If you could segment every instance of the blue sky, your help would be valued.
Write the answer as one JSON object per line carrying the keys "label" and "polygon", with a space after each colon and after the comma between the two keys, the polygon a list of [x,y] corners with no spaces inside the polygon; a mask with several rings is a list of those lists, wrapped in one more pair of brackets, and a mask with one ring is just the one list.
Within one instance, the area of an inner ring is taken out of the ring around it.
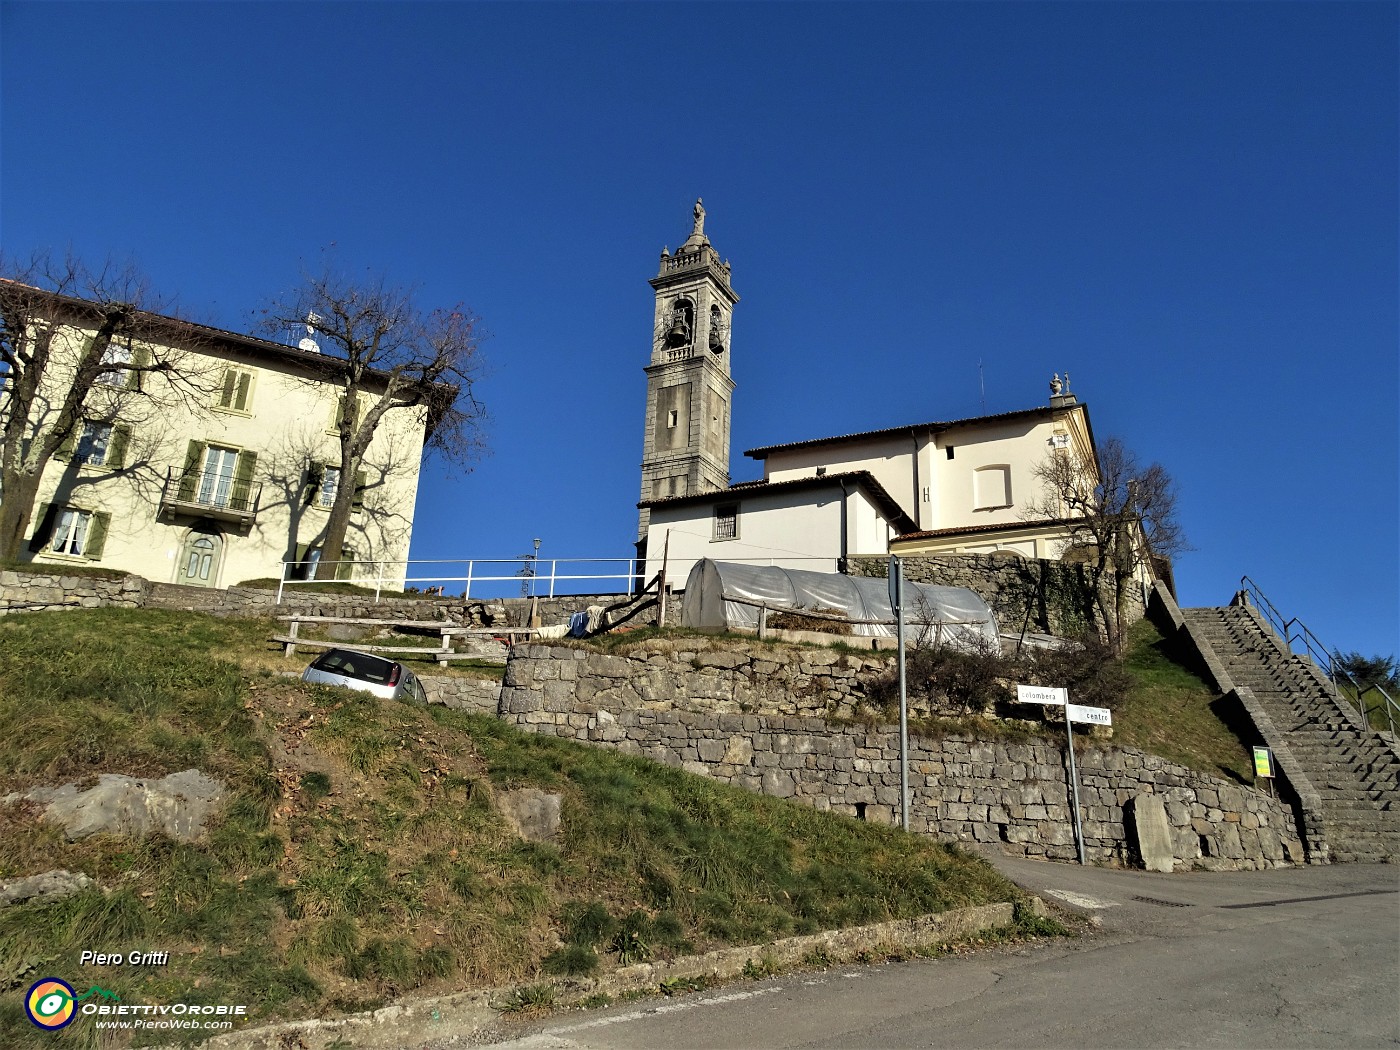
{"label": "blue sky", "polygon": [[414,557],[516,557],[542,538],[541,556],[629,556],[635,527],[653,277],[660,249],[687,236],[693,199],[704,195],[711,241],[733,263],[734,480],[760,475],[743,450],[779,442],[1040,405],[1051,372],[1068,370],[1100,436],[1115,435],[1177,477],[1191,551],[1177,563],[1183,604],[1224,604],[1247,573],[1283,608],[1338,648],[1395,653],[1400,589],[1397,403],[1397,4],[938,4],[0,3],[0,245],[13,254],[44,248],[135,259],[187,317],[240,330],[333,244],[342,262],[418,286],[424,306],[469,303],[492,334],[483,384],[492,454],[465,474],[429,467],[419,497]]}

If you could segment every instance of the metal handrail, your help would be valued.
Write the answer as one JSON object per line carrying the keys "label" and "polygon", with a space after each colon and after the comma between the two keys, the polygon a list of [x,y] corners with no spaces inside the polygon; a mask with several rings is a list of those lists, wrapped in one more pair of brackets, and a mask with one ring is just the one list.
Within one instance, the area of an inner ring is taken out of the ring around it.
{"label": "metal handrail", "polygon": [[[416,559],[401,561],[347,560],[335,561],[337,578],[332,581],[298,578],[288,573],[310,570],[311,559],[289,559],[283,562],[276,602],[280,605],[285,587],[326,582],[338,582],[374,588],[376,601],[380,600],[381,592],[392,584],[397,588],[415,584],[464,584],[461,599],[470,600],[473,585],[493,582],[530,583],[532,594],[535,585],[548,585],[546,597],[555,598],[557,584],[568,581],[616,581],[624,584],[612,592],[600,591],[596,593],[631,593],[643,564],[638,558],[593,558],[537,559],[530,555],[509,559]],[[583,565],[603,569],[614,567],[615,571],[583,572],[559,571],[561,566]],[[482,575],[476,571],[479,566],[511,566],[515,571]],[[409,571],[422,566],[465,567],[465,571],[449,568],[444,571],[416,570],[421,574],[411,575]],[[548,563],[547,573],[540,567]]]}
{"label": "metal handrail", "polygon": [[[1241,576],[1241,590],[1266,619],[1291,653],[1299,656],[1294,644],[1301,643],[1305,654],[1325,673],[1331,687],[1334,700],[1340,705],[1356,711],[1367,727],[1371,726],[1368,706],[1364,698],[1373,691],[1379,695],[1380,701],[1373,709],[1382,712],[1393,738],[1400,722],[1400,705],[1377,682],[1364,687],[1335,659],[1337,651],[1330,649],[1297,617],[1286,619],[1267,597],[1257,583],[1247,576]],[[1356,696],[1354,704],[1338,686],[1339,675]]]}

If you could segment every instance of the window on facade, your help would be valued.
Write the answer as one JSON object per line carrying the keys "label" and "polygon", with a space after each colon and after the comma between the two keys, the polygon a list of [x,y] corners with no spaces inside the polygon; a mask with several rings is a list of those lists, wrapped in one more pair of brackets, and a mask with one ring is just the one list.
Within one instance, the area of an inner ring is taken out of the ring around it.
{"label": "window on facade", "polygon": [[66,508],[59,513],[56,523],[51,549],[53,553],[80,555],[84,553],[86,541],[91,524],[92,516],[90,512]]}
{"label": "window on facade", "polygon": [[994,465],[980,468],[974,472],[974,505],[976,509],[991,509],[1008,507],[1012,505],[1010,470],[1009,465]]}
{"label": "window on facade", "polygon": [[[133,351],[129,340],[119,342],[114,339],[103,353],[101,361],[104,366],[125,365],[130,364],[133,358]],[[120,387],[129,385],[131,374],[126,368],[116,367],[99,373],[96,381],[105,385]]]}
{"label": "window on facade", "polygon": [[232,494],[238,457],[237,450],[210,445],[206,447],[197,500],[200,504],[221,507],[228,506]]}
{"label": "window on facade", "polygon": [[125,426],[97,421],[85,421],[71,433],[54,453],[56,460],[91,466],[103,466],[116,469],[123,466],[130,432]]}
{"label": "window on facade", "polygon": [[104,423],[85,422],[72,459],[80,464],[101,465],[105,463],[112,443],[113,425]]}
{"label": "window on facade", "polygon": [[[334,504],[341,485],[341,471],[339,467],[326,464],[314,466],[312,472],[316,487],[314,498],[314,505],[321,509],[329,510]],[[363,469],[355,472],[352,509],[358,510],[363,508],[365,491],[367,487],[367,475]]]}
{"label": "window on facade", "polygon": [[93,561],[100,558],[104,546],[110,514],[47,503],[39,517],[39,523],[29,545],[31,551],[61,555],[83,557]]}
{"label": "window on facade", "polygon": [[252,376],[250,372],[230,367],[225,372],[219,396],[218,407],[229,410],[241,412],[249,410]]}
{"label": "window on facade", "polygon": [[330,508],[334,503],[339,483],[340,471],[339,467],[325,466],[322,471],[321,481],[318,494],[318,505],[323,508]]}
{"label": "window on facade", "polygon": [[736,539],[738,534],[737,522],[738,518],[738,506],[734,505],[716,506],[714,514],[714,540]]}
{"label": "window on facade", "polygon": [[352,402],[349,395],[337,396],[328,428],[333,432],[338,432],[346,416],[348,408],[353,408],[354,424],[357,428],[361,418],[361,413],[365,406],[361,404],[362,398],[360,394],[356,393]]}
{"label": "window on facade", "polygon": [[[301,546],[298,552],[298,560],[292,565],[288,579],[314,579],[323,553],[320,547]],[[343,547],[340,561],[337,564],[335,576],[337,580],[348,580],[354,575],[356,556],[354,550],[348,547]]]}

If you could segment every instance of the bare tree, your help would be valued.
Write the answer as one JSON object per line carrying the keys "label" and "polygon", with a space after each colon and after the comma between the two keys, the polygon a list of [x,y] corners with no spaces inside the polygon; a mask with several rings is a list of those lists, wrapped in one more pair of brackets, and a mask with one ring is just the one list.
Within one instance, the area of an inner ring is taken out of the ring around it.
{"label": "bare tree", "polygon": [[1103,629],[1115,650],[1121,649],[1126,601],[1132,582],[1141,567],[1155,577],[1167,559],[1188,549],[1177,514],[1177,494],[1174,480],[1158,462],[1142,468],[1133,452],[1117,438],[1109,438],[1100,446],[1097,456],[1068,449],[1055,450],[1032,470],[1041,488],[1026,510],[1026,517],[1062,521],[1070,533],[1069,553],[1086,563]]}
{"label": "bare tree", "polygon": [[300,325],[312,325],[324,355],[321,378],[340,387],[340,409],[335,420],[339,451],[338,474],[316,574],[318,579],[333,579],[342,554],[356,496],[355,481],[377,429],[389,411],[419,410],[426,426],[426,447],[453,464],[465,464],[481,451],[482,407],[473,394],[481,366],[479,321],[463,306],[422,312],[410,290],[388,285],[383,279],[359,284],[328,269],[319,276],[308,276],[299,288],[274,301],[264,312],[263,328],[280,333]]}
{"label": "bare tree", "polygon": [[[160,398],[187,395],[199,386],[199,378],[184,373],[182,351],[160,342],[173,320],[155,313],[144,278],[132,267],[108,265],[94,272],[70,255],[60,260],[40,253],[24,263],[0,257],[0,428],[3,432],[3,452],[0,456],[0,561],[17,561],[29,529],[42,477],[51,460],[83,439],[85,427],[159,413]],[[148,381],[156,373],[166,376],[163,384]]]}

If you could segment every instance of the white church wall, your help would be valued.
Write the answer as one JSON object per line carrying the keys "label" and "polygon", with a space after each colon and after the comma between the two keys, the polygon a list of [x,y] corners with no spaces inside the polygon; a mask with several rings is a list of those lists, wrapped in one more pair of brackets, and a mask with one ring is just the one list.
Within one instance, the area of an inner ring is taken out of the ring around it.
{"label": "white church wall", "polygon": [[[1051,453],[1055,424],[1048,420],[1038,423],[987,424],[956,428],[939,436],[940,454],[934,456],[939,514],[927,528],[942,529],[1013,523],[1024,519],[1025,510],[1041,488],[1033,475],[1035,466]],[[953,448],[953,459],[947,459],[946,449]]]}
{"label": "white church wall", "polygon": [[[681,587],[693,564],[703,558],[725,561],[744,561],[819,571],[834,571],[840,554],[841,502],[839,487],[827,491],[807,489],[784,493],[720,496],[716,501],[676,507],[654,506],[651,514],[646,572],[648,581],[659,569],[670,538],[666,561],[668,582]],[[716,538],[716,509],[737,506],[736,537]]]}
{"label": "white church wall", "polygon": [[876,439],[861,439],[846,443],[836,443],[772,452],[765,460],[765,480],[777,482],[815,476],[818,467],[824,467],[829,474],[869,471],[899,505],[912,515],[915,503],[914,482],[915,442],[908,433]]}

